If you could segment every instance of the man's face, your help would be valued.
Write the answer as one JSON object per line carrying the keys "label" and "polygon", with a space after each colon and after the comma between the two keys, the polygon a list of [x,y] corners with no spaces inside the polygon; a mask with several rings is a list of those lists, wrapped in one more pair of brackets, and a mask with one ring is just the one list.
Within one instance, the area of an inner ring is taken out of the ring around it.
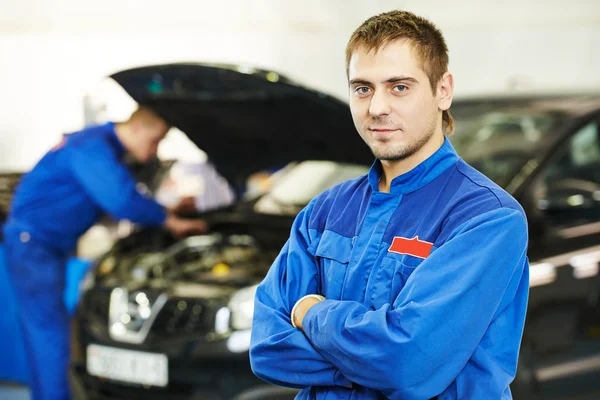
{"label": "man's face", "polygon": [[159,144],[166,135],[169,129],[168,125],[161,121],[144,124],[137,121],[134,126],[134,139],[135,145],[129,151],[138,162],[145,163],[151,160],[156,156]]}
{"label": "man's face", "polygon": [[355,126],[363,139],[371,149],[374,155],[380,160],[395,161],[406,159],[424,147],[437,131],[441,134],[441,115],[439,90],[433,94],[428,77],[421,68],[408,41],[396,40],[379,49],[376,53],[372,51],[366,52],[363,46],[354,51],[349,63],[350,106]]}

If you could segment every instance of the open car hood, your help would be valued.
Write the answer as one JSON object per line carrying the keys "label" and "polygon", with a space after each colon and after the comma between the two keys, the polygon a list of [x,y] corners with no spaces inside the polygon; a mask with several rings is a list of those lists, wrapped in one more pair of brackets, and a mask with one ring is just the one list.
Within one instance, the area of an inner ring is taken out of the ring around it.
{"label": "open car hood", "polygon": [[372,154],[355,130],[348,105],[333,97],[297,85],[275,72],[238,67],[229,65],[169,64],[137,68],[119,72],[111,76],[137,102],[152,109],[168,122],[181,130],[201,149],[205,151],[220,173],[234,185],[241,184],[250,173],[263,169],[284,165],[290,162],[312,159],[364,164],[370,164],[373,159]]}

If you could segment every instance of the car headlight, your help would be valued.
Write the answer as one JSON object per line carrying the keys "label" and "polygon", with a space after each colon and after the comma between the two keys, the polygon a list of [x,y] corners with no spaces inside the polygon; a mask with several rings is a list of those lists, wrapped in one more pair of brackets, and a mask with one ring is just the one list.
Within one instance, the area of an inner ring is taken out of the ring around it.
{"label": "car headlight", "polygon": [[254,310],[254,299],[258,285],[246,288],[240,290],[233,295],[229,303],[229,308],[231,311],[231,327],[236,330],[251,329]]}

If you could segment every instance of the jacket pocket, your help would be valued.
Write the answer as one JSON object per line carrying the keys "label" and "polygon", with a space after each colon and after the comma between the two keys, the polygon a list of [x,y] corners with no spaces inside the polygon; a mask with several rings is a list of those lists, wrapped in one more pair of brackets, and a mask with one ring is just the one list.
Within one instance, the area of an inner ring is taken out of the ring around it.
{"label": "jacket pocket", "polygon": [[390,277],[389,293],[386,298],[389,304],[393,304],[400,292],[404,287],[408,279],[423,260],[411,256],[409,260],[405,257],[401,259],[391,256],[387,256],[382,261],[381,268],[389,271]]}
{"label": "jacket pocket", "polygon": [[341,298],[341,294],[348,266],[351,256],[353,245],[353,238],[345,237],[334,232],[325,230],[323,233],[315,251],[319,267],[320,288],[321,292],[327,299],[338,300]]}
{"label": "jacket pocket", "polygon": [[[388,253],[384,258],[382,262],[388,264],[394,272],[391,278],[391,287],[390,291],[389,302],[393,305],[400,292],[403,290],[408,280],[413,273],[426,259],[409,255],[403,255]],[[438,247],[434,245],[431,250],[431,254],[436,251]]]}

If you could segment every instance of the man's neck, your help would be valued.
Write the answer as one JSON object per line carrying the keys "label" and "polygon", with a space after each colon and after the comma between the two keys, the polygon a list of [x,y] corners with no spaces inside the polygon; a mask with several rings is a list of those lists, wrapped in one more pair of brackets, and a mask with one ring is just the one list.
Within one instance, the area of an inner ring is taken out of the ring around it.
{"label": "man's neck", "polygon": [[426,160],[442,147],[445,139],[444,135],[436,132],[424,146],[412,155],[402,160],[395,161],[381,160],[382,170],[382,174],[379,183],[379,188],[380,192],[390,193],[391,182],[397,177],[409,172]]}

